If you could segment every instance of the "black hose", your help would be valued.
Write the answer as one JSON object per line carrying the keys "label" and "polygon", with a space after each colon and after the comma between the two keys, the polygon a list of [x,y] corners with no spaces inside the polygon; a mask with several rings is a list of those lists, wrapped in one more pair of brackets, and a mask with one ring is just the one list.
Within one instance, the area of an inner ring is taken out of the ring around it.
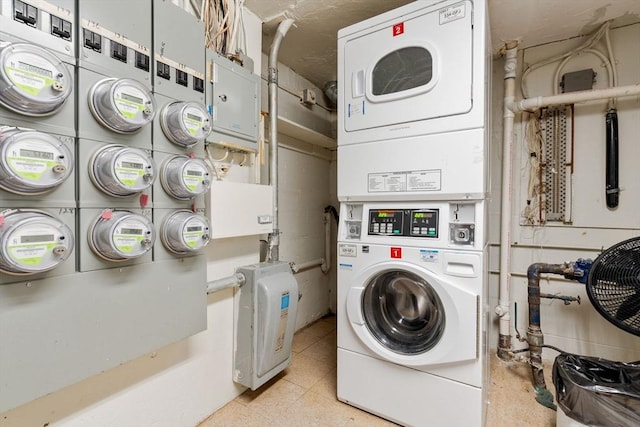
{"label": "black hose", "polygon": [[618,128],[617,110],[614,108],[609,108],[606,114],[606,203],[608,208],[613,209],[617,207],[619,203],[619,159]]}
{"label": "black hose", "polygon": [[557,347],[551,345],[545,344],[542,347],[551,349],[557,352],[562,354],[566,354],[567,352]]}
{"label": "black hose", "polygon": [[329,205],[324,208],[324,212],[327,213],[327,212],[331,212],[337,224],[338,222],[339,224],[339,216],[338,212],[334,206],[333,205]]}

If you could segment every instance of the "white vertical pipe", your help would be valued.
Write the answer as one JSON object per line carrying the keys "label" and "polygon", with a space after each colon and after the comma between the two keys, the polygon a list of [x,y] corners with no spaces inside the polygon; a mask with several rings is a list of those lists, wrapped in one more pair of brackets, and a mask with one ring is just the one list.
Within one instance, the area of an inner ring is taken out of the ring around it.
{"label": "white vertical pipe", "polygon": [[503,134],[501,210],[500,257],[499,304],[496,308],[496,313],[499,317],[499,338],[498,355],[501,357],[505,356],[505,351],[511,347],[510,326],[510,271],[511,267],[510,252],[511,237],[512,197],[513,193],[512,182],[513,156],[513,142],[514,112],[509,108],[515,101],[515,85],[517,58],[517,42],[507,45],[505,66],[504,89]]}
{"label": "white vertical pipe", "polygon": [[278,71],[277,67],[278,59],[278,55],[280,44],[294,22],[292,18],[287,18],[280,23],[270,49],[268,60],[268,84],[270,131],[269,136],[270,170],[270,184],[273,188],[273,232],[269,234],[269,248],[268,259],[271,261],[279,261],[279,232],[278,177],[278,151],[277,130],[278,108],[277,96],[278,88]]}

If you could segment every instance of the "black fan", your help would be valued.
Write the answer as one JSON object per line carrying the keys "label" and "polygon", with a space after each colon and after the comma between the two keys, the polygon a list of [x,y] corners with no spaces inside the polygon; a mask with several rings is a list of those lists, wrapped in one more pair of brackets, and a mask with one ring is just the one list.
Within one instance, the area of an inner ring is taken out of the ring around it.
{"label": "black fan", "polygon": [[640,236],[619,243],[607,249],[596,258],[590,270],[587,282],[587,291],[589,299],[598,312],[611,323],[624,330],[640,337]]}

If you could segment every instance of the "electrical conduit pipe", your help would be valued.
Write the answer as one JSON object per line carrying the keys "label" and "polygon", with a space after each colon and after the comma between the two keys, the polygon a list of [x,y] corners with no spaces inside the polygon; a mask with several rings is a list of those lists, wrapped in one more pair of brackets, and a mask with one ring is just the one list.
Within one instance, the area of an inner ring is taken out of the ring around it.
{"label": "electrical conduit pipe", "polygon": [[279,48],[282,41],[294,22],[292,18],[287,18],[280,23],[277,29],[275,37],[271,45],[268,60],[268,68],[269,124],[269,145],[270,167],[270,178],[269,182],[273,189],[273,230],[268,237],[268,261],[279,261],[279,244],[280,244],[278,192],[278,146],[277,135],[278,131],[277,127],[278,113],[278,68],[277,70]]}
{"label": "electrical conduit pipe", "polygon": [[215,280],[207,283],[207,294],[210,294],[226,289],[244,285],[246,282],[246,277],[242,273],[237,273],[231,276]]}

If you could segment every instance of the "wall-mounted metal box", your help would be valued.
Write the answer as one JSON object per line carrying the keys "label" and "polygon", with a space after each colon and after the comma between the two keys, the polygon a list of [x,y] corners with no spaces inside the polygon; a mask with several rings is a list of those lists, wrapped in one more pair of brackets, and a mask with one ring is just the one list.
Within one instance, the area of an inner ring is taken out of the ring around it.
{"label": "wall-mounted metal box", "polygon": [[237,271],[245,276],[246,282],[240,289],[236,344],[234,359],[234,381],[255,390],[290,365],[292,343],[296,320],[298,296],[298,285],[287,262],[269,262],[240,267]]}
{"label": "wall-mounted metal box", "polygon": [[220,181],[213,181],[211,187],[206,204],[211,225],[211,239],[216,239],[261,234],[267,234],[273,231],[273,191],[272,186]]}
{"label": "wall-mounted metal box", "polygon": [[208,142],[217,143],[232,147],[237,146],[255,151],[258,150],[260,105],[260,77],[240,65],[207,49],[206,56],[207,69],[206,82],[206,100],[212,119],[212,127],[213,131],[207,139]]}

